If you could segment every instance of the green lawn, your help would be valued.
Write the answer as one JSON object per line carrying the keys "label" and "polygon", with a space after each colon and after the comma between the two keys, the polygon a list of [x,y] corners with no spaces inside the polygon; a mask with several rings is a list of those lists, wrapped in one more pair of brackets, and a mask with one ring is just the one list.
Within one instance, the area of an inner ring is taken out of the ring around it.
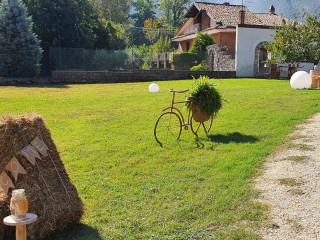
{"label": "green lawn", "polygon": [[267,156],[286,140],[288,134],[294,130],[295,126],[319,110],[319,92],[311,90],[292,90],[288,81],[283,81],[251,79],[214,80],[225,101],[223,108],[216,119],[209,137],[197,139],[190,131],[183,131],[180,140],[170,146],[162,148],[155,141],[153,135],[153,127],[162,109],[170,104],[171,98],[170,88],[181,90],[190,88],[193,80],[159,82],[160,93],[148,93],[149,83],[73,85],[61,85],[30,87],[0,87],[0,116],[11,113],[16,115],[28,112],[36,112],[44,117],[64,162],[67,170],[85,204],[85,213],[81,225],[70,231],[60,234],[54,239],[227,239],[258,239],[254,231],[264,219],[264,207],[251,201],[255,195],[252,185],[252,179]]}

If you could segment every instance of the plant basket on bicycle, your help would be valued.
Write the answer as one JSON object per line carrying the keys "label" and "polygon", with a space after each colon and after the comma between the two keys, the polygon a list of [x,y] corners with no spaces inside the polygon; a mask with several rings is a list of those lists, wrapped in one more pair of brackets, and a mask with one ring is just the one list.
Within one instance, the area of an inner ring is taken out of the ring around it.
{"label": "plant basket on bicycle", "polygon": [[201,135],[201,132],[205,134],[207,136],[212,126],[213,118],[213,117],[207,114],[207,113],[200,110],[199,106],[196,105],[192,103],[190,105],[190,109],[192,113],[191,117],[190,118],[190,126],[192,131],[197,137]]}
{"label": "plant basket on bicycle", "polygon": [[193,119],[197,122],[204,122],[209,120],[210,119],[210,115],[207,114],[207,113],[200,110],[200,107],[191,102],[190,106],[191,112],[192,110],[192,115]]}
{"label": "plant basket on bicycle", "polygon": [[[189,126],[194,134],[198,137],[200,132],[204,132],[207,136],[211,128],[214,116],[215,116],[221,107],[221,98],[219,93],[213,86],[213,84],[208,82],[208,77],[200,77],[196,82],[195,87],[185,101],[176,101],[175,99],[176,93],[184,93],[190,90],[179,91],[171,89],[170,91],[173,95],[171,105],[163,109],[161,114],[157,120],[154,129],[154,135],[156,140],[161,146],[168,145],[179,139],[182,131],[181,129],[188,130]],[[183,114],[175,105],[183,103],[188,107],[189,111],[187,118],[184,118]],[[204,131],[200,131],[202,128]]]}
{"label": "plant basket on bicycle", "polygon": [[199,131],[202,127],[204,129],[204,133],[207,135],[211,128],[213,119],[214,117],[222,107],[222,100],[220,94],[216,88],[215,88],[214,84],[210,82],[208,77],[204,77],[200,76],[200,78],[195,80],[195,82],[189,95],[187,98],[188,101],[186,105],[192,112],[190,123],[191,129],[195,135],[199,135]]}

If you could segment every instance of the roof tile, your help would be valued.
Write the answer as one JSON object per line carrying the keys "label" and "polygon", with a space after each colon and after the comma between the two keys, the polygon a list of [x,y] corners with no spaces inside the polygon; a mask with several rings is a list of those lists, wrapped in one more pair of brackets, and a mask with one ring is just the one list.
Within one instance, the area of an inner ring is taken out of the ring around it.
{"label": "roof tile", "polygon": [[[236,27],[239,22],[239,12],[244,9],[245,12],[245,24],[266,26],[281,25],[283,17],[279,16],[275,14],[256,14],[249,11],[246,7],[239,5],[229,5],[209,3],[195,2],[194,4],[200,12],[202,10],[206,11],[209,16],[216,22],[220,21],[222,22],[222,26],[227,27]],[[292,20],[284,18],[288,21],[292,21]]]}

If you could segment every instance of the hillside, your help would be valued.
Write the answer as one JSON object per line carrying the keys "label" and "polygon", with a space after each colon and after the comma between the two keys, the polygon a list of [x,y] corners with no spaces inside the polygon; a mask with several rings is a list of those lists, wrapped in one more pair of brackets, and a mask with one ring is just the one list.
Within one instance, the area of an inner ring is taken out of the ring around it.
{"label": "hillside", "polygon": [[254,12],[266,12],[266,8],[267,10],[271,4],[273,4],[275,8],[278,15],[282,15],[288,18],[294,18],[294,15],[297,15],[299,19],[301,17],[303,12],[302,9],[304,9],[310,14],[315,14],[319,13],[320,5],[320,4],[319,0],[276,0],[278,1],[270,0],[252,0],[253,4],[250,4],[250,10]]}

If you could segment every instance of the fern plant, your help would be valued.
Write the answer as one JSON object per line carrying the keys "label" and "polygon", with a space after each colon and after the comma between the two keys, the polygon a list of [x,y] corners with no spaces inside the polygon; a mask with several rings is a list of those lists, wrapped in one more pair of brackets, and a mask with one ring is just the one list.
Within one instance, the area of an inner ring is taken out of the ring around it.
{"label": "fern plant", "polygon": [[187,96],[187,100],[190,100],[190,102],[187,102],[186,105],[188,109],[191,107],[191,104],[194,104],[200,108],[200,111],[204,112],[208,115],[214,117],[222,107],[222,99],[220,94],[213,83],[209,81],[209,77],[207,76],[200,76],[199,80],[194,78],[195,81],[189,94],[189,96]]}

